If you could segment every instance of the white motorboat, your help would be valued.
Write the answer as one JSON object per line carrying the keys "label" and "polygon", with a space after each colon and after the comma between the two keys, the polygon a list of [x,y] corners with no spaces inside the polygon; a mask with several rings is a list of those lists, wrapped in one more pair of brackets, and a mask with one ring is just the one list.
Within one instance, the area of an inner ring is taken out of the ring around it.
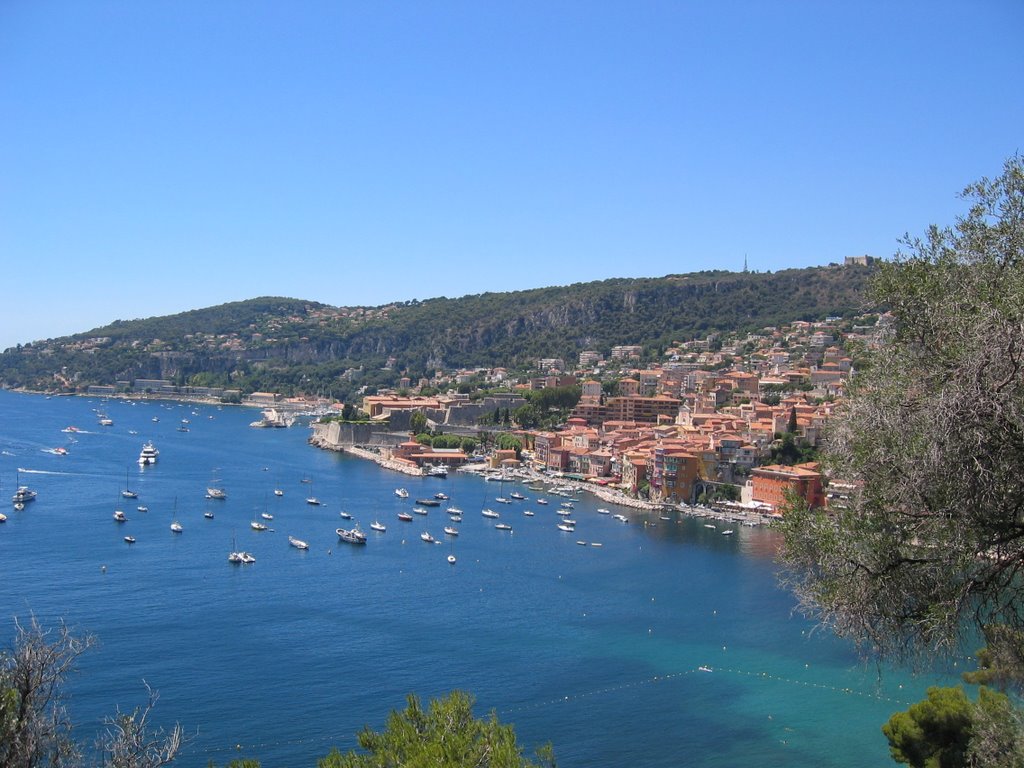
{"label": "white motorboat", "polygon": [[409,492],[404,488],[397,488],[394,492],[397,497],[402,498],[409,498]]}
{"label": "white motorboat", "polygon": [[461,514],[451,514],[449,518],[451,522],[462,522],[463,518]]}
{"label": "white motorboat", "polygon": [[159,453],[152,442],[146,442],[140,452],[138,459],[138,464],[142,466],[148,466],[156,463]]}
{"label": "white motorboat", "polygon": [[569,525],[563,522],[562,522],[557,525],[558,529],[565,532],[574,532],[574,525]]}
{"label": "white motorboat", "polygon": [[315,496],[307,497],[306,502],[308,505],[317,506],[321,505],[321,501]]}
{"label": "white motorboat", "polygon": [[343,519],[347,520],[351,520],[352,519],[352,515],[346,511],[345,512],[344,510],[339,512],[339,516]]}
{"label": "white motorboat", "polygon": [[226,500],[227,495],[223,488],[212,486],[207,488],[206,495],[206,499]]}
{"label": "white motorboat", "polygon": [[424,508],[416,506],[418,507],[413,507],[412,511],[416,514],[423,515],[428,515],[428,510]]}
{"label": "white motorboat", "polygon": [[250,524],[251,528],[256,531],[268,531],[268,526],[254,519]]}
{"label": "white motorboat", "polygon": [[275,488],[274,491],[274,495],[278,497],[282,497],[284,495],[284,491],[283,490],[279,488]]}
{"label": "white motorboat", "polygon": [[517,500],[524,500],[526,499],[525,495],[514,491],[509,494],[510,498]]}
{"label": "white motorboat", "polygon": [[348,543],[360,545],[365,545],[367,541],[366,535],[358,527],[354,527],[351,529],[337,528],[336,532],[340,539]]}
{"label": "white motorboat", "polygon": [[261,513],[261,517],[265,520],[273,520],[273,515],[267,512],[263,512],[265,513]]}
{"label": "white motorboat", "polygon": [[176,520],[170,524],[170,530],[175,533],[180,533],[183,531],[183,527],[181,523]]}
{"label": "white motorboat", "polygon": [[540,505],[546,505],[549,503],[547,499],[542,498],[538,498],[537,500],[536,498],[536,503]]}
{"label": "white motorboat", "polygon": [[512,526],[506,523],[495,523],[495,529],[499,530],[508,531],[512,531]]}
{"label": "white motorboat", "polygon": [[386,526],[378,521],[375,521],[369,525],[371,529],[380,532],[386,532]]}
{"label": "white motorboat", "polygon": [[429,532],[424,531],[420,535],[421,540],[428,543],[433,543],[436,541]]}
{"label": "white motorboat", "polygon": [[527,516],[534,516],[535,514],[532,510],[526,509],[528,510],[524,510],[524,515]]}
{"label": "white motorboat", "polygon": [[453,526],[447,526],[443,529],[445,534],[452,536],[458,536],[459,532],[457,528]]}
{"label": "white motorboat", "polygon": [[482,510],[481,514],[485,517],[494,519],[495,518],[499,518],[500,514],[488,508]]}
{"label": "white motorboat", "polygon": [[119,523],[127,521],[127,517],[123,511],[118,509],[113,512],[113,519]]}
{"label": "white motorboat", "polygon": [[309,546],[307,542],[292,536],[289,536],[288,539],[291,546],[301,550],[308,550]]}
{"label": "white motorboat", "polygon": [[135,537],[128,535],[124,537],[124,541],[129,544],[134,544],[136,541]]}
{"label": "white motorboat", "polygon": [[214,517],[214,513],[210,511],[205,511],[204,514],[204,518],[209,519],[213,519]]}

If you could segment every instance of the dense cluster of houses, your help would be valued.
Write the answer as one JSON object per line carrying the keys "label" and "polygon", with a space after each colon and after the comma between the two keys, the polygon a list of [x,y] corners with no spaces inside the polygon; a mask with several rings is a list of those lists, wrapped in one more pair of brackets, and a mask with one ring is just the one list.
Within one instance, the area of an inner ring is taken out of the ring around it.
{"label": "dense cluster of houses", "polygon": [[[523,458],[535,467],[640,494],[657,502],[692,503],[703,497],[733,495],[739,488],[743,502],[768,513],[776,511],[788,490],[797,493],[812,506],[825,505],[824,481],[816,463],[788,465],[771,461],[788,433],[797,445],[815,447],[845,390],[853,367],[843,345],[852,339],[871,345],[877,337],[879,324],[855,326],[836,319],[821,323],[797,323],[726,341],[712,338],[672,346],[662,362],[639,367],[643,347],[616,347],[606,359],[594,351],[583,352],[574,371],[557,358],[537,361],[542,375],[523,379],[500,399],[471,405],[466,396],[442,395],[426,398],[381,394],[367,399],[363,407],[379,419],[411,408],[426,413],[436,425],[466,423],[452,415],[465,407],[469,416],[498,407],[513,408],[526,401],[515,394],[519,390],[579,384],[583,395],[564,427],[556,431],[517,430],[525,449]],[[511,381],[505,369],[472,372],[491,381]],[[410,443],[404,450],[411,458],[415,448]],[[430,458],[416,450],[416,458]]]}

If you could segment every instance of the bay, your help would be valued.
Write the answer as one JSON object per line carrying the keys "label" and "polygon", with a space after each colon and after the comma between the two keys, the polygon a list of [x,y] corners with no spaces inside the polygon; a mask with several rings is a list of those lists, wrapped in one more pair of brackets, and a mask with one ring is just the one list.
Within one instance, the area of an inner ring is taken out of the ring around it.
{"label": "bay", "polygon": [[[352,748],[363,725],[379,728],[411,691],[425,699],[463,688],[476,696],[478,716],[494,709],[529,749],[551,740],[561,766],[730,766],[756,759],[760,766],[858,766],[890,762],[880,726],[892,713],[923,697],[926,685],[955,683],[954,676],[911,677],[900,670],[861,665],[850,647],[795,615],[793,597],[776,586],[776,533],[766,528],[736,528],[732,537],[676,514],[670,522],[628,511],[629,525],[597,512],[600,504],[585,494],[575,505],[576,533],[558,532],[555,505],[535,505],[536,493],[517,486],[530,500],[496,505],[497,485],[455,472],[447,480],[401,476],[360,459],[311,448],[306,428],[251,429],[256,413],[248,409],[168,402],[57,398],[0,391],[0,484],[8,495],[18,479],[39,491],[38,499],[0,525],[0,640],[13,638],[15,616],[51,625],[61,620],[98,638],[69,682],[70,710],[79,738],[91,743],[105,716],[145,702],[145,682],[159,692],[155,723],[181,723],[190,735],[181,766],[221,765],[238,756],[257,757],[266,766],[311,766],[333,746]],[[465,512],[457,540],[445,540],[443,506],[403,524],[396,514],[440,490]],[[347,510],[370,536],[365,548],[343,544],[334,533]],[[161,451],[157,465],[139,469],[135,459],[147,439]],[[226,556],[235,546],[257,556],[253,566],[232,566]],[[479,513],[487,503],[514,529],[502,532]],[[226,501],[206,500],[205,488],[215,481],[227,490]],[[265,511],[274,517],[262,534],[249,527]],[[288,545],[290,534],[310,543],[305,553]],[[444,542],[433,546],[419,540],[423,529]],[[118,525],[111,515],[122,508],[130,520]],[[385,534],[368,530],[376,518],[387,526]],[[127,481],[139,500],[120,498]],[[400,485],[409,488],[408,501],[393,494]],[[170,532],[173,518],[185,526],[181,535]],[[100,427],[99,412],[114,422]],[[312,493],[323,505],[305,504]]]}

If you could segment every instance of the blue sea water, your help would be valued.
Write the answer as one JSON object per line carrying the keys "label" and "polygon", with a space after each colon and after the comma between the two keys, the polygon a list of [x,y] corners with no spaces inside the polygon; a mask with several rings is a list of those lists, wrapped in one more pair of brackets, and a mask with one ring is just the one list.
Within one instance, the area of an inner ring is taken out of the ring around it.
{"label": "blue sea water", "polygon": [[[410,691],[425,699],[459,688],[476,695],[478,716],[494,709],[529,750],[550,740],[561,766],[777,766],[819,768],[891,764],[880,726],[890,714],[923,697],[926,686],[954,678],[911,677],[901,671],[859,663],[851,648],[794,614],[794,599],[776,585],[775,532],[739,527],[731,537],[685,517],[667,521],[629,511],[628,526],[597,512],[598,502],[584,495],[575,508],[576,533],[558,532],[556,506],[524,502],[496,505],[497,485],[455,472],[446,480],[397,475],[364,460],[311,448],[307,429],[250,429],[253,410],[162,402],[59,398],[0,392],[0,483],[9,520],[0,527],[0,642],[9,643],[15,620],[34,614],[45,626],[63,620],[98,639],[69,683],[71,712],[80,738],[91,743],[105,716],[144,703],[146,682],[160,693],[154,721],[165,726],[179,721],[191,736],[181,766],[221,765],[238,756],[258,757],[265,766],[311,766],[333,746],[351,749],[362,726],[382,727],[390,710],[402,708]],[[395,515],[440,490],[465,512],[458,539],[433,546],[419,540],[422,529],[443,540],[443,506],[404,524]],[[349,511],[370,536],[366,547],[338,542],[341,509]],[[39,491],[39,499],[18,513],[7,503],[17,479]],[[157,465],[140,469],[135,462],[144,441],[152,439],[161,452]],[[232,566],[226,558],[233,545],[257,556],[253,566]],[[501,532],[479,512],[487,502],[514,530]],[[215,479],[227,490],[227,501],[205,500],[205,488]],[[268,510],[273,531],[254,532],[248,524]],[[306,553],[289,546],[289,534],[310,542]],[[139,493],[138,501],[120,499],[126,482]],[[368,530],[375,518],[388,525],[386,534]],[[129,522],[115,523],[113,509],[124,508]],[[98,425],[98,410],[112,418],[113,426]],[[177,536],[168,527],[176,517],[185,527]],[[410,500],[394,496],[398,485],[409,488]],[[317,508],[304,502],[311,493],[324,503]]]}

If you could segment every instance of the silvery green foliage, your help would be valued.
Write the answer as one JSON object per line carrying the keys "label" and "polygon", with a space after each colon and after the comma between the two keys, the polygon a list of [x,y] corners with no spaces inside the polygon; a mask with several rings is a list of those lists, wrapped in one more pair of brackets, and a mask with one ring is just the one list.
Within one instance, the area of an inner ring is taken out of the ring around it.
{"label": "silvery green foliage", "polygon": [[883,266],[873,285],[873,296],[891,315],[892,323],[880,346],[864,360],[839,419],[832,423],[825,453],[830,477],[855,483],[858,489],[845,507],[814,513],[794,504],[787,515],[783,560],[790,566],[787,579],[800,598],[802,607],[868,651],[894,657],[916,657],[960,649],[965,635],[993,626],[1006,626],[1014,638],[1024,623],[1024,419],[1024,162],[1013,156],[997,179],[983,179],[963,191],[971,208],[951,229],[930,228],[923,238],[904,238],[904,250]]}

